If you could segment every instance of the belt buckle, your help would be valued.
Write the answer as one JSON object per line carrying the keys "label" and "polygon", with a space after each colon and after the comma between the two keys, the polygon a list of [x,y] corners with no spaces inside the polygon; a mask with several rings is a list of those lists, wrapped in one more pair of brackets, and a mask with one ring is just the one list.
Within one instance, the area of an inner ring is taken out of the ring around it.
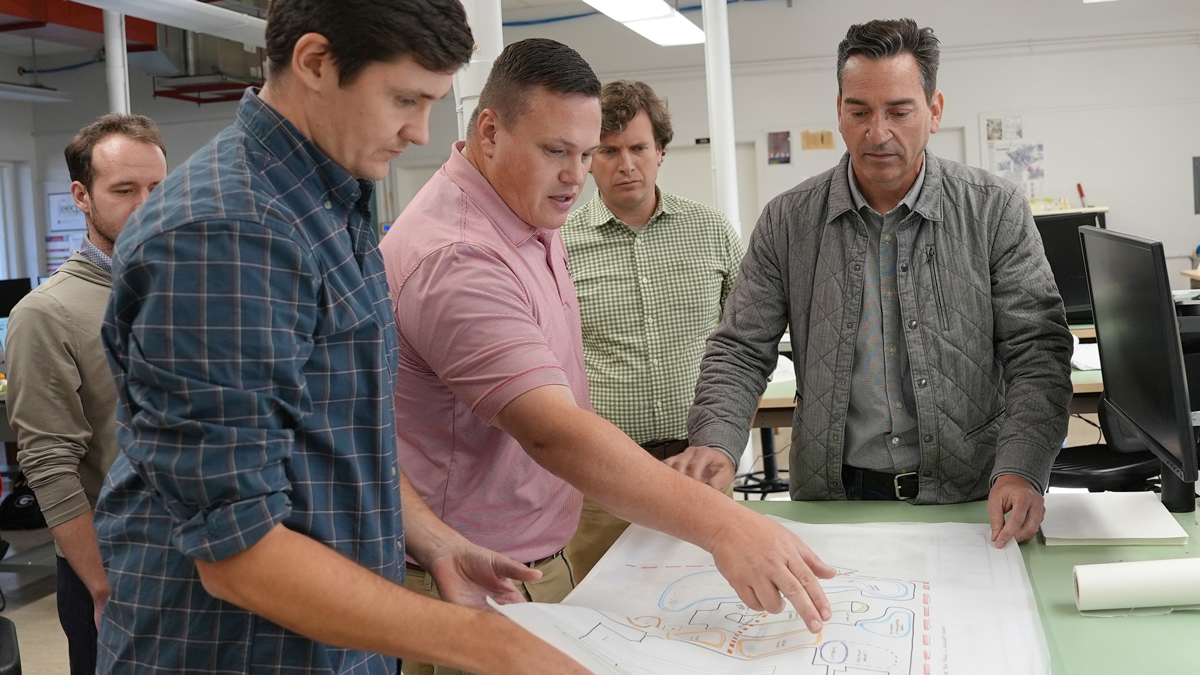
{"label": "belt buckle", "polygon": [[908,500],[900,495],[901,488],[899,482],[900,478],[910,476],[916,476],[916,471],[906,472],[907,473],[898,474],[893,477],[894,494],[898,501],[906,501]]}

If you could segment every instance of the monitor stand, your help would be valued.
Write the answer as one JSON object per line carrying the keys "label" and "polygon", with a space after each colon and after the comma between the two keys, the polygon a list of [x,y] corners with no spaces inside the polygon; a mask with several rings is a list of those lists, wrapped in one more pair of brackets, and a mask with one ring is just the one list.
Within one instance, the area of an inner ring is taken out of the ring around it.
{"label": "monitor stand", "polygon": [[1169,512],[1180,513],[1187,513],[1196,511],[1196,484],[1193,480],[1186,482],[1179,478],[1171,468],[1162,462],[1161,469],[1161,501]]}

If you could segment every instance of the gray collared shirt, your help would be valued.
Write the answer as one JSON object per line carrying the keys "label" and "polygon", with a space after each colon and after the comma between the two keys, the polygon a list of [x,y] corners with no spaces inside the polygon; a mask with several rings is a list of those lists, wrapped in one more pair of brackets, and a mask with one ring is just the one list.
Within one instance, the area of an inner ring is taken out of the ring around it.
{"label": "gray collared shirt", "polygon": [[900,473],[917,469],[921,462],[913,385],[910,377],[907,344],[903,332],[901,310],[896,276],[898,228],[912,212],[924,183],[926,166],[924,162],[915,182],[901,202],[886,214],[880,214],[869,206],[858,187],[851,162],[848,168],[850,190],[855,208],[865,222],[868,235],[861,316],[856,341],[845,436],[844,463],[855,467],[890,473]]}
{"label": "gray collared shirt", "polygon": [[112,260],[110,256],[106,254],[93,244],[87,236],[85,236],[79,252],[84,259],[105,271],[111,273],[112,269]]}

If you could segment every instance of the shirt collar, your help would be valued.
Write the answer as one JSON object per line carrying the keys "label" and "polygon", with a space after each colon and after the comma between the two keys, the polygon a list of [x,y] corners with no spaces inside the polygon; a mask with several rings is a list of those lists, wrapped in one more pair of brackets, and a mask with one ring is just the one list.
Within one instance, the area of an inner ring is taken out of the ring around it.
{"label": "shirt collar", "polygon": [[[928,162],[924,160],[918,175],[914,183],[896,208],[904,206],[910,211],[914,209],[924,184]],[[871,208],[861,193],[853,170],[852,159],[846,170],[850,190],[855,210],[860,210],[864,207]]]}
{"label": "shirt collar", "polygon": [[[589,221],[593,227],[597,228],[613,222],[622,222],[611,211],[603,201],[598,190],[585,207],[591,209]],[[664,192],[655,185],[657,204],[655,211],[644,226],[649,225],[665,214],[673,215],[679,212],[680,206],[674,196]]]}
{"label": "shirt collar", "polygon": [[548,236],[553,232],[531,226],[515,214],[485,177],[464,155],[465,141],[458,141],[453,144],[449,159],[444,166],[449,177],[515,246],[520,246],[540,231]]}
{"label": "shirt collar", "polygon": [[355,179],[349,172],[331,159],[311,140],[281,114],[260,98],[260,89],[251,87],[246,90],[239,105],[236,122],[245,132],[259,140],[269,152],[299,175],[307,175],[305,168],[311,168],[322,184],[322,191],[326,198],[346,208],[359,207],[369,198],[373,184],[369,181]]}
{"label": "shirt collar", "polygon": [[105,271],[111,273],[112,271],[112,260],[110,256],[106,254],[93,244],[87,236],[85,236],[79,252],[84,259]]}

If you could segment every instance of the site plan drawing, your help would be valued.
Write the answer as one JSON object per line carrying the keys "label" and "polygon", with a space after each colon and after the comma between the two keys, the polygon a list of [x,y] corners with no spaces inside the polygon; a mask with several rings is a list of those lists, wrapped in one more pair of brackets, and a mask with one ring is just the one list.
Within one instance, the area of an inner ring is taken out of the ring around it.
{"label": "site plan drawing", "polygon": [[834,614],[817,635],[790,608],[777,615],[752,610],[742,603],[714,565],[711,557],[697,547],[643,528],[632,527],[562,605],[530,603],[501,607],[501,611],[598,673],[632,675],[950,675],[954,673],[1036,675],[1048,672],[1048,656],[1019,549],[1014,543],[999,551],[988,545],[987,525],[890,523],[861,525],[812,525],[782,521],[839,571],[836,577],[822,582]]}

